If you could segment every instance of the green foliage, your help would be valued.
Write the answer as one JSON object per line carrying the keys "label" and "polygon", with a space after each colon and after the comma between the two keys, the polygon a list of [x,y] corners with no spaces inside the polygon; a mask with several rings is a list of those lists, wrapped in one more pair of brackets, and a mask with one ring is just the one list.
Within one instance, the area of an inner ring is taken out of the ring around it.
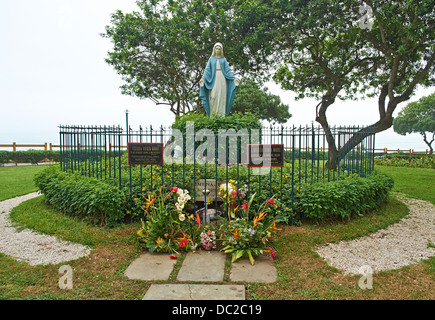
{"label": "green foliage", "polygon": [[29,163],[36,164],[46,159],[50,160],[48,161],[58,162],[60,155],[58,151],[42,150],[28,150],[26,151],[0,151],[0,164],[3,163],[13,162],[18,163]]}
{"label": "green foliage", "polygon": [[373,209],[385,200],[393,186],[393,179],[385,175],[373,174],[364,179],[355,174],[340,180],[329,182],[321,182],[303,185],[300,195],[299,206],[302,213],[306,216],[312,219],[317,220],[344,218],[349,218],[355,214],[360,215]]}
{"label": "green foliage", "polygon": [[[401,110],[393,122],[393,130],[399,134],[404,135],[411,133],[420,133],[423,137],[424,141],[429,147],[432,154],[432,149],[431,145],[434,140],[435,130],[435,92],[427,97],[423,97],[418,101],[410,103]],[[426,134],[427,133],[432,133],[432,138],[428,140]]]}
{"label": "green foliage", "polygon": [[435,157],[431,156],[415,157],[406,159],[395,156],[393,157],[387,157],[375,158],[375,165],[388,166],[399,167],[422,168],[428,168],[435,169]]}
{"label": "green foliage", "polygon": [[[189,130],[186,130],[188,122],[193,124],[195,134],[200,133],[202,129],[204,134],[207,134],[206,130],[218,136],[217,145],[218,150],[214,150],[219,155],[224,155],[226,151],[226,141],[224,136],[226,132],[243,133],[248,134],[250,130],[259,129],[261,128],[261,124],[258,118],[254,115],[250,113],[243,114],[236,112],[229,115],[228,117],[216,115],[209,117],[205,114],[190,113],[176,118],[172,128],[177,129],[186,134],[186,142],[189,137],[193,142],[193,136],[191,136]],[[198,141],[198,137],[194,137],[196,141],[194,145],[195,151],[197,151],[199,146],[210,142],[215,145],[215,136],[211,137],[205,136],[207,142]],[[229,156],[232,160],[236,155],[237,149],[233,147],[232,143],[233,138],[228,139],[231,148],[229,148],[231,155]],[[193,157],[193,149],[190,149],[189,153],[185,153],[188,143],[184,143],[184,155],[190,154]],[[240,150],[243,137],[240,138],[238,143]],[[225,163],[226,159],[219,159],[219,163]],[[196,157],[202,154],[195,154]],[[245,143],[249,142],[244,139]],[[211,157],[209,154],[207,157]]]}
{"label": "green foliage", "polygon": [[7,151],[0,151],[0,164],[8,163],[9,161],[9,152]]}
{"label": "green foliage", "polygon": [[115,225],[121,221],[124,216],[122,208],[122,197],[118,188],[103,181],[98,179],[86,177],[78,173],[73,174],[67,172],[63,172],[56,166],[51,166],[34,175],[34,180],[41,193],[45,195],[46,201],[52,205],[58,210],[66,214],[78,217],[86,220],[92,224],[97,224],[101,226],[106,225],[110,227]]}
{"label": "green foliage", "polygon": [[261,89],[258,83],[249,79],[241,82],[237,89],[237,93],[234,100],[232,108],[232,112],[239,112],[242,114],[253,113],[260,119],[266,120],[270,122],[285,123],[291,116],[288,110],[289,106],[282,103],[279,96],[269,93],[267,88]]}
{"label": "green foliage", "polygon": [[220,129],[234,129],[236,130],[245,128],[256,129],[261,129],[261,124],[256,116],[248,112],[244,114],[236,112],[234,112],[227,117],[215,115],[211,117],[209,117],[205,114],[190,113],[176,118],[172,128],[180,130],[182,132],[186,132],[186,122],[194,122],[195,133],[202,129],[210,129],[213,133],[218,134]]}

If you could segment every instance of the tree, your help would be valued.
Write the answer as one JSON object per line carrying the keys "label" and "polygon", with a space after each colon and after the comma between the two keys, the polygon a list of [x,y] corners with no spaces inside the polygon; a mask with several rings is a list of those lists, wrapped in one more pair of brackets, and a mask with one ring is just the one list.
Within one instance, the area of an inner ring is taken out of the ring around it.
{"label": "tree", "polygon": [[[429,154],[433,155],[433,149],[431,145],[435,138],[435,92],[427,97],[423,97],[416,102],[412,102],[408,104],[400,111],[398,115],[393,121],[393,128],[396,133],[403,135],[414,133],[418,133],[422,135],[424,141],[428,146],[430,150]],[[428,141],[427,134],[432,134],[432,137]]]}
{"label": "tree", "polygon": [[[263,33],[268,35],[267,40],[276,51],[270,55],[270,68],[279,65],[272,78],[285,89],[297,92],[298,98],[313,97],[319,100],[316,109],[315,119],[324,128],[330,151],[329,167],[334,169],[341,158],[368,135],[386,130],[392,126],[394,111],[399,104],[409,99],[418,85],[430,86],[435,84],[434,70],[435,52],[435,26],[434,0],[369,0],[365,1],[366,10],[373,15],[369,24],[370,28],[360,27],[362,1],[353,0],[332,1],[324,0],[295,0],[291,1],[271,0],[256,0],[243,5],[234,0],[235,14],[234,24],[246,40],[239,45],[249,47],[251,52],[264,51],[252,38],[260,26]],[[348,100],[378,96],[379,120],[358,132],[342,146],[338,149],[330,130],[326,112],[337,99]],[[264,10],[255,12],[270,24],[254,25],[246,19],[246,15],[241,8],[254,10],[261,5]]]}
{"label": "tree", "polygon": [[265,54],[252,55],[241,46],[241,35],[235,34],[224,14],[231,14],[230,4],[223,1],[178,0],[137,0],[140,12],[125,13],[118,11],[113,14],[111,20],[111,25],[106,26],[106,32],[100,35],[113,41],[113,50],[108,53],[107,63],[113,66],[116,72],[121,75],[125,84],[121,86],[121,93],[145,99],[149,98],[157,104],[169,105],[174,115],[181,115],[193,110],[203,110],[199,97],[199,82],[202,77],[205,66],[211,54],[214,43],[223,42],[225,56],[232,66],[233,72],[241,78],[261,77],[263,69],[256,67],[265,64]]}
{"label": "tree", "polygon": [[[112,51],[108,53],[107,63],[113,66],[117,73],[121,75],[125,83],[121,88],[123,94],[135,96],[143,99],[148,98],[152,100],[157,104],[168,104],[175,115],[183,114],[193,108],[195,102],[203,65],[210,53],[209,47],[202,44],[210,41],[210,30],[201,23],[207,13],[207,4],[199,5],[197,1],[168,1],[163,5],[158,1],[137,1],[141,12],[124,13],[118,11],[112,15],[111,26],[106,26],[106,31],[102,36],[111,39],[114,46]],[[185,4],[184,8],[179,3]]]}
{"label": "tree", "polygon": [[259,84],[252,80],[247,80],[240,83],[233,104],[232,111],[243,113],[250,112],[256,115],[260,119],[266,120],[272,122],[285,123],[291,116],[288,110],[289,106],[282,103],[279,96],[269,93],[267,88],[261,89]]}

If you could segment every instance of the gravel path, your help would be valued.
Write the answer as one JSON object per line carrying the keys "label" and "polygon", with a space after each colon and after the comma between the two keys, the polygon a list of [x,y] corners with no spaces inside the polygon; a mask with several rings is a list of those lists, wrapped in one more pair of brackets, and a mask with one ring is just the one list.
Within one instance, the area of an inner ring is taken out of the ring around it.
{"label": "gravel path", "polygon": [[26,229],[18,231],[12,224],[9,217],[10,211],[16,206],[22,202],[38,196],[38,192],[29,194],[0,202],[0,252],[6,255],[14,257],[19,261],[23,261],[33,265],[39,265],[56,264],[73,260],[88,255],[91,251],[89,247],[57,239],[56,237],[37,233],[29,229]]}
{"label": "gravel path", "polygon": [[370,266],[373,272],[396,269],[409,265],[418,263],[423,260],[435,255],[435,249],[428,246],[429,242],[435,245],[435,212],[434,207],[430,202],[402,197],[400,200],[404,202],[410,209],[409,215],[397,223],[367,236],[350,241],[341,241],[337,243],[333,243],[317,248],[317,253],[328,262],[328,264],[341,270],[346,274],[358,274],[365,273],[359,271],[362,266]]}

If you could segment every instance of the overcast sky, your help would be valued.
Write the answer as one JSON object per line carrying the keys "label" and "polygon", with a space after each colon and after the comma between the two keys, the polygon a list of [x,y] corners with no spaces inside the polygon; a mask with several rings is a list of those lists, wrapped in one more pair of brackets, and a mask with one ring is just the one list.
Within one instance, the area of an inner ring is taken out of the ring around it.
{"label": "overcast sky", "polygon": [[[0,110],[0,144],[21,143],[59,143],[58,126],[62,124],[69,125],[125,125],[125,109],[130,111],[129,121],[133,129],[137,129],[139,125],[168,126],[174,121],[174,116],[166,106],[157,106],[151,101],[121,95],[119,87],[122,83],[121,78],[104,60],[112,46],[109,39],[103,38],[99,35],[110,22],[111,14],[117,10],[128,12],[138,9],[134,0],[20,0],[0,0]],[[370,125],[378,119],[376,99],[354,102],[341,102],[331,106],[327,114],[329,121],[332,125]],[[312,100],[294,101],[294,93],[282,91],[277,85],[270,83],[269,91],[280,96],[283,102],[290,106],[290,113],[294,116],[287,122],[289,126],[310,124],[314,119],[316,102]],[[376,148],[384,148],[426,150],[426,146],[418,134],[400,136],[390,129],[376,136]],[[415,101],[434,92],[435,88],[420,89],[408,102]],[[395,115],[407,104],[397,107]]]}

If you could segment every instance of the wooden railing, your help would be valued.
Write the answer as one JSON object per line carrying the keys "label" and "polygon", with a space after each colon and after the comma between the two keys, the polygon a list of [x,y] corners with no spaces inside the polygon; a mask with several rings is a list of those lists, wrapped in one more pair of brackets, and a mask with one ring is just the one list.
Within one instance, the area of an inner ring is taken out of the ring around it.
{"label": "wooden railing", "polygon": [[[60,148],[60,145],[56,145],[51,143],[35,144],[17,144],[15,141],[11,144],[0,144],[0,148],[12,148],[12,151],[17,151],[17,148],[44,148],[44,150],[51,150]],[[378,149],[374,149],[375,153],[385,153],[383,154],[392,153],[398,153],[396,154],[404,153],[408,153],[411,155],[415,153],[424,154],[428,155],[430,150],[426,149],[425,151],[416,151],[413,149],[392,149],[384,148],[380,149],[376,148]],[[318,151],[328,151],[328,148],[314,148]],[[309,151],[313,148],[305,148],[301,148],[297,148],[300,150]],[[114,149],[118,148],[118,146],[110,145],[110,149]],[[97,146],[86,146],[89,148],[97,148]],[[122,149],[128,148],[125,146],[121,146]],[[292,148],[284,148],[290,150]],[[104,147],[103,145],[99,147]],[[67,147],[69,146],[64,146]]]}
{"label": "wooden railing", "polygon": [[61,147],[59,145],[55,145],[51,143],[37,144],[18,144],[15,142],[11,143],[13,144],[0,144],[0,148],[12,148],[12,151],[17,151],[17,148],[44,148],[44,150],[53,150],[53,148],[57,148]]}

